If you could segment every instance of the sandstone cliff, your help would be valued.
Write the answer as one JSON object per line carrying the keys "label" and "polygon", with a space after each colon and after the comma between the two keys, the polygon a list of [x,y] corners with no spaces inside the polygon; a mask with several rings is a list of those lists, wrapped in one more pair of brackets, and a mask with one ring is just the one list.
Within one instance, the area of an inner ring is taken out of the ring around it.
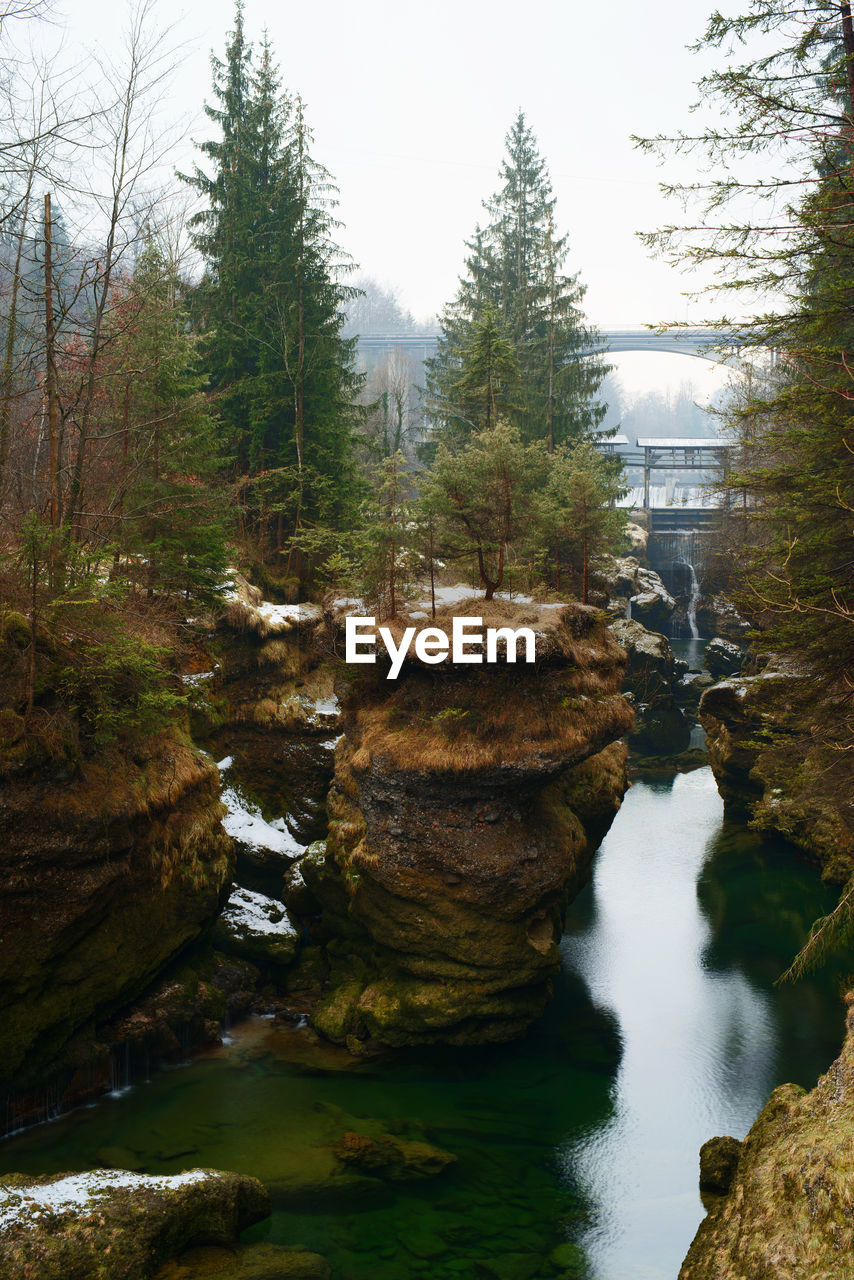
{"label": "sandstone cliff", "polygon": [[[563,907],[586,879],[590,856],[619,806],[625,786],[625,749],[619,739],[631,725],[631,711],[619,693],[624,657],[597,611],[576,604],[544,608],[477,601],[457,602],[452,613],[482,616],[486,625],[530,626],[536,631],[537,661],[533,666],[425,666],[409,660],[397,681],[387,681],[382,665],[339,681],[345,736],[339,744],[330,801],[330,837],[302,860],[302,875],[324,908],[324,919],[337,937],[329,946],[333,987],[313,1015],[314,1025],[329,1038],[352,1045],[369,1038],[391,1044],[504,1040],[519,1034],[543,1011],[556,968]],[[437,614],[436,624],[450,632],[450,609]]]}

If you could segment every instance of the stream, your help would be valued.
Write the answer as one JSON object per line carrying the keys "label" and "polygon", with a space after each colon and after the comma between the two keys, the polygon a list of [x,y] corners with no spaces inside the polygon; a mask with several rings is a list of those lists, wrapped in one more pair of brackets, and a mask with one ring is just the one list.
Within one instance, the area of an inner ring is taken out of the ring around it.
{"label": "stream", "polygon": [[[256,1017],[236,1028],[222,1048],[5,1142],[3,1168],[38,1173],[114,1165],[159,1174],[208,1165],[256,1174],[273,1189],[274,1214],[244,1238],[304,1246],[328,1257],[337,1280],[448,1280],[497,1276],[538,1280],[557,1274],[547,1255],[563,1243],[561,1275],[598,1280],[673,1280],[703,1213],[697,1186],[698,1148],[712,1134],[744,1135],[775,1085],[791,1080],[810,1087],[840,1049],[843,1022],[838,973],[829,968],[795,986],[775,987],[775,980],[805,939],[812,920],[832,907],[833,893],[785,846],[726,823],[710,769],[637,777],[599,853],[592,881],[570,908],[563,945],[564,964],[549,1011],[524,1040],[509,1046],[412,1052],[359,1061],[298,1031]],[[387,1183],[382,1197],[344,1198],[325,1187],[301,1197],[292,1193],[294,1173],[309,1166],[312,1143],[321,1142],[330,1107],[381,1121],[398,1134],[427,1138],[458,1157],[442,1177],[419,1183]]]}

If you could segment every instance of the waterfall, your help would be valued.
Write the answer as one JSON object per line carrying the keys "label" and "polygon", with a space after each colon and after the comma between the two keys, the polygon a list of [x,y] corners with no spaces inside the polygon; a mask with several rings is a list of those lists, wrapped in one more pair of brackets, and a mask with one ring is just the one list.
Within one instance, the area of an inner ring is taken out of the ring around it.
{"label": "waterfall", "polygon": [[697,603],[700,597],[699,585],[693,564],[689,562],[687,566],[690,572],[691,590],[691,595],[687,610],[687,619],[690,629],[692,639],[699,639],[699,633],[696,616]]}

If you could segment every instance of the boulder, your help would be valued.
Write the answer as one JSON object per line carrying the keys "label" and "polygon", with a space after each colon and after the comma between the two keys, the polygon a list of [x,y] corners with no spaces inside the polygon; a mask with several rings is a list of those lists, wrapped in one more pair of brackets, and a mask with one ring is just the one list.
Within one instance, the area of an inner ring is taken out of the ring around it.
{"label": "boulder", "polygon": [[158,1268],[198,1238],[224,1243],[236,1240],[240,1232],[269,1215],[270,1199],[262,1184],[249,1176],[199,1169],[173,1176],[151,1176],[127,1171],[103,1170],[36,1177],[5,1175],[0,1182],[0,1271],[7,1280],[91,1280],[95,1277],[120,1276],[125,1280],[150,1280]]}
{"label": "boulder", "polygon": [[238,886],[234,888],[214,930],[214,943],[224,951],[233,953],[263,966],[283,967],[289,965],[295,957],[300,944],[299,932],[291,920],[283,903],[259,893]]}
{"label": "boulder", "polygon": [[704,656],[704,665],[713,678],[717,679],[734,675],[740,673],[744,660],[743,650],[733,642],[716,636],[707,645]]}
{"label": "boulder", "polygon": [[675,661],[672,649],[666,637],[660,633],[647,630],[639,621],[633,619],[619,619],[609,625],[611,633],[627,654],[625,685],[640,702],[650,702],[656,694],[671,689],[676,673]]}
{"label": "boulder", "polygon": [[743,1144],[740,1140],[730,1136],[722,1136],[709,1139],[702,1146],[700,1152],[700,1176],[699,1183],[701,1191],[719,1194],[728,1192],[734,1179]]}
{"label": "boulder", "polygon": [[630,598],[631,618],[640,622],[646,627],[656,630],[666,625],[676,607],[676,601],[661,583],[657,589],[647,589],[635,595]]}

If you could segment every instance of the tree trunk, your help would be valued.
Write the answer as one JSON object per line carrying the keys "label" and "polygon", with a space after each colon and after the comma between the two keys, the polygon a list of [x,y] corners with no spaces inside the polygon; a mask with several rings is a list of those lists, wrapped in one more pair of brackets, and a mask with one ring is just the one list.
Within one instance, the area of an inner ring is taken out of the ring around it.
{"label": "tree trunk", "polygon": [[50,520],[52,528],[56,528],[59,522],[59,463],[57,386],[53,289],[52,254],[53,243],[51,203],[50,193],[46,193],[44,199],[44,224],[45,258],[44,265],[45,287],[46,382],[48,410],[49,465]]}
{"label": "tree trunk", "polygon": [[840,6],[842,19],[843,39],[846,61],[846,67],[849,97],[849,111],[852,123],[854,123],[854,26],[849,0],[843,0]]}

